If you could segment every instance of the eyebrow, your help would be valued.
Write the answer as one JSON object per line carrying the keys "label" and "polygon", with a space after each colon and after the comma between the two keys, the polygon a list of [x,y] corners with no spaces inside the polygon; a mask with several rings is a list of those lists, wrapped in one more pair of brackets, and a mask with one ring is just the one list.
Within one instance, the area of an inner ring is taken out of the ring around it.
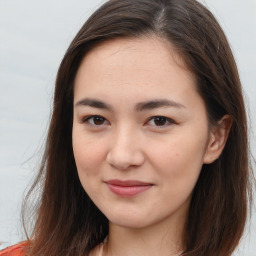
{"label": "eyebrow", "polygon": [[[135,105],[135,110],[138,111],[142,111],[154,109],[156,108],[167,107],[184,108],[186,107],[180,103],[176,102],[172,100],[166,99],[156,99],[154,100],[147,101],[143,102],[140,102]],[[113,109],[110,104],[104,102],[96,99],[88,98],[86,98],[79,101],[75,104],[75,107],[80,106],[88,106],[100,109],[103,109],[112,111]]]}
{"label": "eyebrow", "polygon": [[96,99],[86,98],[84,99],[83,99],[79,101],[75,104],[76,108],[78,106],[88,106],[100,109],[112,110],[112,108],[109,104],[105,103],[102,101]]}
{"label": "eyebrow", "polygon": [[163,107],[170,107],[181,108],[185,108],[185,106],[180,103],[176,102],[172,100],[164,99],[157,99],[155,100],[154,100],[143,102],[136,104],[135,109],[135,110],[140,111],[148,110]]}

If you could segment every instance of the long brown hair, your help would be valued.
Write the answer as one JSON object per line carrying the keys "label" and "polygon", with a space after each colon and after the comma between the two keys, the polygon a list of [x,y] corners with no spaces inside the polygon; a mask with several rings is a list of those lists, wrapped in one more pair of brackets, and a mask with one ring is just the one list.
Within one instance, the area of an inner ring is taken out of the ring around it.
{"label": "long brown hair", "polygon": [[169,41],[173,45],[197,80],[197,89],[205,102],[210,124],[216,124],[226,113],[232,117],[233,122],[227,142],[221,157],[212,164],[204,164],[199,179],[194,189],[184,233],[184,242],[186,249],[183,255],[190,256],[230,256],[238,244],[243,233],[247,215],[247,204],[251,197],[250,178],[250,169],[248,155],[247,124],[241,86],[237,69],[230,47],[222,30],[212,13],[201,4],[194,0],[110,0],[104,4],[87,20],[70,45],[62,61],[58,71],[56,82],[53,111],[43,159],[39,173],[26,199],[30,197],[36,189],[42,190],[35,213],[35,221],[33,230],[28,238],[30,242],[29,255],[52,255],[56,256],[65,255],[88,255],[91,249],[104,240],[108,233],[108,221],[92,202],[81,185],[78,177],[72,149],[73,95],[74,80],[81,61],[89,51],[97,45],[105,41],[117,38],[130,38],[150,36],[156,36]]}

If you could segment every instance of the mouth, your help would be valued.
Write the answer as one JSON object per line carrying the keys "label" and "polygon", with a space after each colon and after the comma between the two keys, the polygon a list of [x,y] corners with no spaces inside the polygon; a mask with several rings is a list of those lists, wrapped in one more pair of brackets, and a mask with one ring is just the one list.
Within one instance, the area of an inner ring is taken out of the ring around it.
{"label": "mouth", "polygon": [[142,193],[149,189],[153,186],[153,184],[139,181],[135,180],[125,180],[127,181],[120,180],[114,179],[116,180],[109,180],[105,182],[110,190],[110,191],[119,196],[124,197],[132,197]]}

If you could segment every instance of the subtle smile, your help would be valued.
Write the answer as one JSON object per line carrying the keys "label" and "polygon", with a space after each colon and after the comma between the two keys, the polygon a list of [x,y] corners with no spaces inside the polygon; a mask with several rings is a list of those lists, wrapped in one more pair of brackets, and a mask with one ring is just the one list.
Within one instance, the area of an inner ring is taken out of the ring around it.
{"label": "subtle smile", "polygon": [[109,188],[111,192],[112,192],[117,195],[123,197],[132,197],[137,195],[149,189],[154,185],[152,184],[134,180],[125,180],[127,181],[118,180],[114,179],[116,180],[109,180],[105,182]]}

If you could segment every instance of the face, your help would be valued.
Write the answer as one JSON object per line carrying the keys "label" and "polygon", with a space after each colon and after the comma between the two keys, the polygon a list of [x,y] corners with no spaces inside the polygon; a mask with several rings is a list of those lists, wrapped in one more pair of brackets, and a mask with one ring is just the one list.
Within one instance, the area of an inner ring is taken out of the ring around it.
{"label": "face", "polygon": [[73,149],[80,182],[89,196],[99,209],[104,213],[111,223],[127,227],[145,227],[159,223],[176,221],[187,213],[192,192],[207,156],[207,150],[210,135],[205,105],[197,91],[194,76],[183,67],[175,52],[169,44],[154,38],[145,38],[141,39],[118,39],[103,43],[89,52],[83,60],[76,75],[74,93]]}

